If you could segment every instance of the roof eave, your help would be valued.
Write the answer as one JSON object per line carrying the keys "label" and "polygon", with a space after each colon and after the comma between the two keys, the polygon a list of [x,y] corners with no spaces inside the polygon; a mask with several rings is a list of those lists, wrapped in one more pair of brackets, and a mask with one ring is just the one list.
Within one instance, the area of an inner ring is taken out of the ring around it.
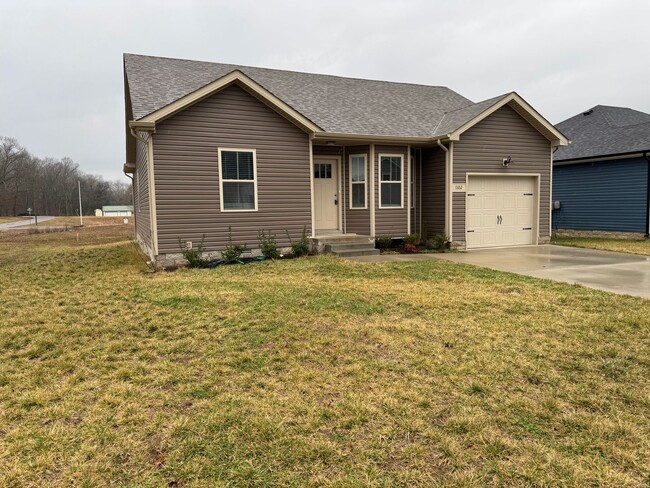
{"label": "roof eave", "polygon": [[319,131],[314,133],[312,139],[316,142],[334,141],[351,142],[365,142],[367,143],[382,142],[405,143],[410,144],[429,144],[434,143],[439,139],[446,142],[449,138],[448,135],[435,137],[398,136],[381,134],[380,135],[374,134],[341,133],[333,132]]}
{"label": "roof eave", "polygon": [[650,154],[650,147],[649,149],[602,155],[597,155],[578,157],[563,159],[554,159],[554,164],[557,165],[571,164],[586,163],[604,161],[619,159],[628,159],[644,157],[646,155]]}

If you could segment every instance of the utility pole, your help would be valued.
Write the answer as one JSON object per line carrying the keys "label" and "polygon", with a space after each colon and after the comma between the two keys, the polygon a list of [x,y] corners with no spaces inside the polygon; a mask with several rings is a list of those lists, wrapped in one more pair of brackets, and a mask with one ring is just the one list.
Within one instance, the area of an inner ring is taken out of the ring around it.
{"label": "utility pole", "polygon": [[81,193],[80,180],[78,180],[78,189],[79,201],[80,221],[80,226],[83,227],[83,215],[82,206]]}

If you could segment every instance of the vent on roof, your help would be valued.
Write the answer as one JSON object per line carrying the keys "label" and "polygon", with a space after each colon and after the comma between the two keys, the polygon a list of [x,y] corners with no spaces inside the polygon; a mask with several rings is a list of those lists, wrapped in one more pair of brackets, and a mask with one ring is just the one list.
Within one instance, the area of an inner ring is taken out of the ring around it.
{"label": "vent on roof", "polygon": [[593,114],[593,109],[591,109],[585,112],[583,112],[583,116],[587,116],[591,114],[592,112]]}

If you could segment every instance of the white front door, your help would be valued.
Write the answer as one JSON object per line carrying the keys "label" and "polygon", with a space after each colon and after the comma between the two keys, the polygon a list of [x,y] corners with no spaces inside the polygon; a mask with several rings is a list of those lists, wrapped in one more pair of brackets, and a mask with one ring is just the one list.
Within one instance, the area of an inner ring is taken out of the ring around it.
{"label": "white front door", "polygon": [[339,230],[338,213],[338,160],[334,159],[320,159],[314,161],[313,173],[314,191],[315,228],[319,231],[328,230]]}
{"label": "white front door", "polygon": [[535,234],[537,226],[535,221],[537,198],[537,186],[535,177],[515,176],[477,176],[471,175],[468,180],[466,198],[466,242],[468,248],[526,245],[535,243]]}

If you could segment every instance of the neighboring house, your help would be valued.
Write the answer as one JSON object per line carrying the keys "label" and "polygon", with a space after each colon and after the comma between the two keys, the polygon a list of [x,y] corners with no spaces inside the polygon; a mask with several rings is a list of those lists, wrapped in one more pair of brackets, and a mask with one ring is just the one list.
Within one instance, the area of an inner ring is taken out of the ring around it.
{"label": "neighboring house", "polygon": [[344,234],[401,237],[413,232],[449,234],[455,247],[466,248],[543,243],[550,239],[550,203],[552,149],[569,141],[515,92],[475,103],[445,87],[368,80],[127,54],[124,58],[127,145],[125,171],[134,174],[136,234],[142,249],[159,265],[179,259],[179,241],[203,242],[208,251],[219,252],[232,240],[256,249],[259,230],[275,232],[280,247],[289,245],[286,233],[296,240],[304,229],[321,244],[328,236]]}
{"label": "neighboring house", "polygon": [[101,216],[130,216],[133,214],[134,208],[132,205],[120,205],[116,206],[103,206],[101,212]]}
{"label": "neighboring house", "polygon": [[650,232],[649,218],[650,210],[650,114],[626,108],[599,105],[560,123],[555,126],[571,140],[571,146],[559,148],[554,156],[553,191],[553,200],[559,203],[559,208],[554,210],[553,217],[554,228],[558,229],[629,232],[646,234]]}

